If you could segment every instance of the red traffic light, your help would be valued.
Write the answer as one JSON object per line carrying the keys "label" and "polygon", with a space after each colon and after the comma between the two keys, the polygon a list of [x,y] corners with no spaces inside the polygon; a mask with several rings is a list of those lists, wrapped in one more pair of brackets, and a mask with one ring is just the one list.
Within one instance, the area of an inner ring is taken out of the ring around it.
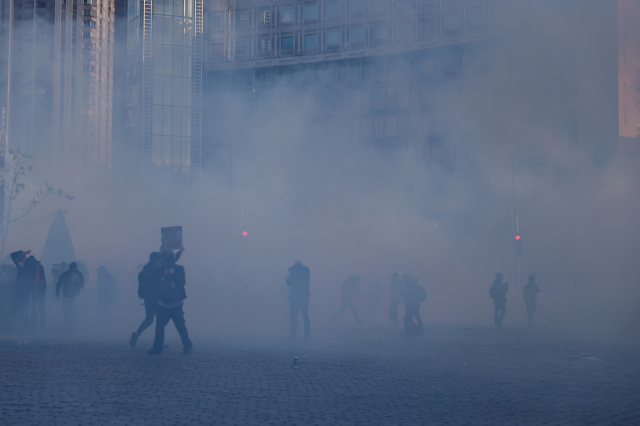
{"label": "red traffic light", "polygon": [[243,231],[242,233],[243,234],[241,235],[246,237],[248,234],[248,232],[247,231]]}
{"label": "red traffic light", "polygon": [[520,240],[521,237],[518,233],[515,237],[516,240]]}

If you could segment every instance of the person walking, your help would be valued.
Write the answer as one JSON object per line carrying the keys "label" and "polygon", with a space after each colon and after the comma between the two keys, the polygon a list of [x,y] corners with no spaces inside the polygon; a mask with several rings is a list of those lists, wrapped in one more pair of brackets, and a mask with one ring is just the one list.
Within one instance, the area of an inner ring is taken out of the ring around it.
{"label": "person walking", "polygon": [[364,321],[360,320],[355,306],[352,302],[352,298],[355,291],[359,296],[364,297],[358,290],[358,286],[361,281],[361,277],[357,275],[350,275],[341,286],[342,295],[341,298],[341,306],[338,312],[331,317],[330,322],[333,323],[335,319],[345,311],[347,307],[351,310],[358,326],[364,324]]}
{"label": "person walking", "polygon": [[75,298],[79,295],[81,290],[84,286],[84,276],[79,270],[76,262],[69,263],[69,268],[66,272],[62,273],[56,285],[56,298],[60,301],[60,292],[62,289],[62,304],[64,317],[67,322],[67,328],[69,335],[73,334],[75,322]]}
{"label": "person walking", "polygon": [[47,284],[44,268],[41,263],[37,260],[37,267],[31,298],[30,321],[30,330],[35,331],[39,325],[41,332],[45,330],[45,303]]}
{"label": "person walking", "polygon": [[173,264],[174,254],[172,250],[166,250],[161,253],[160,265],[162,269],[161,277],[158,283],[158,294],[159,298],[158,307],[156,313],[156,323],[155,338],[153,346],[147,353],[154,355],[159,355],[162,351],[164,343],[164,334],[166,325],[172,320],[180,336],[184,347],[183,354],[190,354],[193,348],[193,344],[189,338],[184,317],[183,305],[186,298],[185,284],[186,283],[184,266]]}
{"label": "person walking", "polygon": [[301,260],[296,260],[294,265],[288,268],[289,275],[286,280],[286,285],[290,287],[289,296],[289,305],[291,328],[290,333],[287,339],[292,340],[296,339],[297,327],[298,311],[301,315],[304,323],[304,338],[309,340],[310,334],[310,321],[308,311],[310,294],[309,290],[310,278],[310,269],[302,264]]}
{"label": "person walking", "polygon": [[508,282],[503,283],[503,273],[497,273],[489,293],[494,302],[494,322],[496,327],[502,327],[502,322],[506,313],[506,302],[507,304],[506,294],[508,291]]}
{"label": "person walking", "polygon": [[35,292],[35,280],[38,268],[38,264],[34,256],[28,256],[31,252],[31,250],[24,251],[20,250],[9,254],[17,269],[13,299],[13,313],[17,334],[25,334],[29,327],[29,311],[32,294]]}
{"label": "person walking", "polygon": [[158,294],[158,286],[163,274],[163,270],[160,265],[160,252],[152,252],[149,257],[149,261],[138,275],[138,294],[139,298],[144,300],[145,314],[145,318],[140,325],[137,331],[132,332],[129,343],[131,347],[135,347],[137,340],[144,330],[145,330],[154,322],[154,318],[158,308],[159,295]]}
{"label": "person walking", "polygon": [[404,323],[406,335],[423,335],[423,323],[420,317],[420,306],[422,302],[426,300],[426,294],[422,286],[418,284],[418,278],[409,274],[404,274],[402,280],[404,283],[401,293],[402,298],[405,304],[405,310]]}
{"label": "person walking", "polygon": [[388,313],[394,325],[399,325],[398,311],[400,303],[402,302],[402,295],[401,295],[403,284],[400,278],[398,273],[394,273],[391,275],[390,292],[390,302],[388,310]]}
{"label": "person walking", "polygon": [[538,295],[541,291],[539,287],[538,288],[536,284],[534,275],[529,275],[527,284],[524,287],[522,293],[523,298],[527,309],[528,321],[528,327],[533,327],[533,318],[536,310],[537,304],[537,299]]}

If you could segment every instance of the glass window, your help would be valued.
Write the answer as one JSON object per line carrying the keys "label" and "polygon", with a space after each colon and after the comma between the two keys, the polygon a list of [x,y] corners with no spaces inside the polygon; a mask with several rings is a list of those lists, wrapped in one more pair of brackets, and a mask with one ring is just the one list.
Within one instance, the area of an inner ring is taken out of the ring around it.
{"label": "glass window", "polygon": [[173,106],[172,117],[173,121],[172,125],[173,133],[171,133],[175,136],[180,136],[181,132],[182,117],[181,116],[182,108]]}
{"label": "glass window", "polygon": [[332,45],[339,45],[341,41],[341,38],[340,31],[329,31],[327,34],[327,44],[331,46]]}
{"label": "glass window", "polygon": [[181,106],[182,104],[183,96],[182,91],[183,87],[182,82],[182,78],[178,77],[174,77],[173,80],[172,91],[173,89],[173,105],[177,106]]}
{"label": "glass window", "polygon": [[333,17],[340,16],[341,14],[341,7],[340,3],[336,2],[332,3],[328,3],[327,6],[327,16],[329,17]]}
{"label": "glass window", "polygon": [[166,135],[170,135],[171,133],[172,116],[171,118],[172,107],[170,106],[166,106],[166,105],[162,107],[163,109],[163,117],[162,122],[163,134]]}
{"label": "glass window", "polygon": [[409,22],[403,22],[398,24],[396,34],[398,39],[407,39],[411,37],[411,23]]}
{"label": "glass window", "polygon": [[351,14],[363,14],[364,12],[364,1],[362,0],[351,0],[350,7]]}
{"label": "glass window", "polygon": [[316,4],[312,5],[309,5],[304,7],[304,19],[307,20],[313,19],[317,19],[317,14],[318,8]]}
{"label": "glass window", "polygon": [[284,51],[293,50],[293,36],[288,36],[286,37],[282,37],[281,42],[281,50]]}
{"label": "glass window", "polygon": [[236,27],[240,28],[244,28],[248,26],[249,19],[249,15],[246,11],[241,13],[236,13],[236,18],[235,23]]}
{"label": "glass window", "polygon": [[165,165],[170,165],[171,163],[171,137],[169,136],[164,136],[163,138],[162,159],[162,164]]}
{"label": "glass window", "polygon": [[360,43],[364,42],[364,29],[362,28],[353,28],[351,31],[351,43]]}
{"label": "glass window", "polygon": [[457,12],[453,12],[446,15],[445,14],[444,31],[446,35],[456,34],[460,32],[462,25],[462,18],[461,13]]}
{"label": "glass window", "polygon": [[426,37],[430,37],[435,35],[436,31],[436,18],[434,17],[427,17],[422,20],[422,29],[423,33]]}
{"label": "glass window", "polygon": [[388,35],[388,30],[386,25],[376,25],[374,28],[374,36],[375,40],[382,40],[387,39]]}
{"label": "glass window", "polygon": [[387,11],[389,8],[389,1],[387,0],[372,0],[372,8],[374,12],[378,13]]}
{"label": "glass window", "polygon": [[182,76],[182,48],[180,47],[173,47],[172,53],[173,57],[173,68],[172,75],[175,76]]}
{"label": "glass window", "polygon": [[284,23],[290,23],[294,22],[294,9],[292,8],[285,8],[281,10],[281,22]]}
{"label": "glass window", "polygon": [[183,99],[183,103],[182,101],[183,106],[191,107],[191,100],[192,80],[189,78],[185,78],[187,79],[182,79],[183,87],[183,93],[182,91]]}
{"label": "glass window", "polygon": [[305,35],[305,43],[304,45],[305,49],[314,48],[318,47],[317,46],[317,35],[315,34],[309,34]]}

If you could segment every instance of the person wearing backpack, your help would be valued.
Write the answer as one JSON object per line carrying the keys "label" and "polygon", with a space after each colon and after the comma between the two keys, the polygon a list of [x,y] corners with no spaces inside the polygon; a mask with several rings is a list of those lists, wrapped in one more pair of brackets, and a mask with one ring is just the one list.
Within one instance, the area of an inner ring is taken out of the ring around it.
{"label": "person wearing backpack", "polygon": [[404,322],[406,335],[423,335],[423,323],[420,317],[420,306],[422,302],[426,300],[426,294],[422,286],[418,284],[418,278],[409,274],[405,274],[402,278],[404,285],[402,289],[401,294],[405,304],[405,311]]}
{"label": "person wearing backpack", "polygon": [[494,302],[494,322],[496,327],[502,327],[502,322],[506,313],[506,302],[507,304],[506,294],[508,291],[508,282],[503,283],[503,273],[497,273],[491,288],[490,289],[489,293]]}
{"label": "person wearing backpack", "polygon": [[160,265],[162,269],[161,275],[157,285],[159,299],[156,314],[156,326],[154,343],[152,348],[147,352],[152,355],[157,355],[162,352],[164,341],[164,333],[166,325],[172,320],[179,334],[184,346],[183,354],[191,354],[193,345],[189,337],[184,316],[183,305],[186,298],[185,284],[186,283],[184,266],[174,264],[174,253],[170,250],[166,250],[161,253]]}
{"label": "person wearing backpack", "polygon": [[136,331],[132,332],[129,343],[131,347],[135,347],[137,341],[142,332],[148,328],[154,322],[154,318],[157,311],[159,298],[157,285],[165,272],[160,265],[160,252],[152,252],[149,257],[149,261],[138,275],[138,297],[144,300],[145,314],[145,318]]}
{"label": "person wearing backpack", "polygon": [[56,285],[56,296],[59,301],[60,299],[60,291],[62,288],[62,297],[63,314],[67,322],[68,331],[69,335],[73,334],[74,322],[75,298],[79,295],[80,291],[84,286],[84,276],[79,270],[76,262],[69,263],[69,269],[60,276]]}

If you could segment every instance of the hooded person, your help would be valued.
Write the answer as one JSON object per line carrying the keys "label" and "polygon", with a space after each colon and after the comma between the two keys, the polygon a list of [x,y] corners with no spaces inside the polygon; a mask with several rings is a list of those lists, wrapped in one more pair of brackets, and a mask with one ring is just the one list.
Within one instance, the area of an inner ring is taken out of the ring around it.
{"label": "hooded person", "polygon": [[35,290],[35,280],[38,269],[38,263],[34,256],[28,256],[32,250],[23,251],[12,252],[10,256],[17,269],[13,299],[13,312],[15,321],[17,328],[17,332],[21,334],[26,333],[29,325],[29,310],[31,297]]}
{"label": "hooded person", "polygon": [[502,326],[502,322],[506,313],[506,302],[507,304],[506,294],[508,291],[508,282],[503,283],[503,273],[497,273],[491,288],[490,289],[489,293],[494,302],[494,322],[496,327]]}
{"label": "hooded person", "polygon": [[187,297],[185,287],[186,282],[184,266],[174,264],[175,254],[170,250],[161,251],[159,265],[161,269],[160,274],[160,278],[157,283],[158,297],[159,299],[156,314],[156,327],[154,343],[152,348],[147,352],[153,355],[157,355],[161,353],[164,345],[164,334],[166,325],[172,320],[181,338],[184,348],[183,354],[191,354],[193,346],[188,334],[183,308],[184,301]]}
{"label": "hooded person", "polygon": [[68,333],[73,334],[75,319],[75,298],[79,295],[81,290],[84,286],[84,275],[78,270],[78,266],[76,262],[69,263],[69,269],[61,274],[56,285],[56,296],[59,301],[60,299],[60,293],[62,289],[62,300],[63,314],[67,322]]}
{"label": "hooded person", "polygon": [[538,295],[541,291],[539,287],[537,287],[534,275],[529,275],[527,284],[524,287],[522,293],[523,298],[527,309],[528,319],[528,327],[533,327],[533,319],[537,305],[537,299]]}
{"label": "hooded person", "polygon": [[144,300],[145,314],[145,318],[140,325],[137,331],[132,332],[129,343],[131,347],[135,347],[137,340],[144,330],[146,330],[153,322],[158,306],[159,297],[158,292],[158,286],[163,274],[163,270],[160,265],[160,252],[152,252],[149,257],[149,261],[142,269],[138,275],[138,294],[139,298]]}
{"label": "hooded person", "polygon": [[304,338],[307,339],[310,337],[310,321],[308,312],[310,292],[309,293],[310,275],[310,269],[302,264],[301,260],[296,260],[294,265],[288,268],[289,275],[286,280],[286,285],[290,287],[289,296],[291,330],[288,339],[292,340],[296,338],[297,330],[298,311],[301,315],[304,323]]}

